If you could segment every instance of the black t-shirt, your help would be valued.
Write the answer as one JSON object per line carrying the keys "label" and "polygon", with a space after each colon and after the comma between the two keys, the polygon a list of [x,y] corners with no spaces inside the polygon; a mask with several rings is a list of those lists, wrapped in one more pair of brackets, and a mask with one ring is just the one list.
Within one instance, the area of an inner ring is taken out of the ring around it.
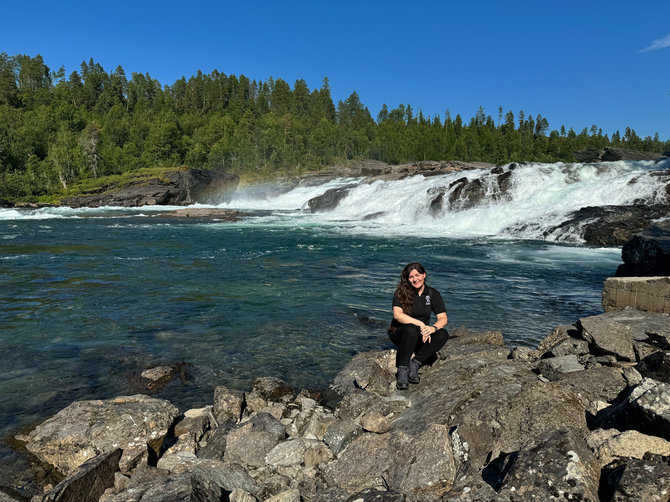
{"label": "black t-shirt", "polygon": [[[425,284],[423,293],[419,295],[414,291],[413,298],[413,304],[410,316],[421,321],[425,324],[429,324],[431,313],[437,314],[446,313],[445,305],[440,293],[435,289]],[[397,294],[394,294],[393,303],[393,307],[401,307]]]}

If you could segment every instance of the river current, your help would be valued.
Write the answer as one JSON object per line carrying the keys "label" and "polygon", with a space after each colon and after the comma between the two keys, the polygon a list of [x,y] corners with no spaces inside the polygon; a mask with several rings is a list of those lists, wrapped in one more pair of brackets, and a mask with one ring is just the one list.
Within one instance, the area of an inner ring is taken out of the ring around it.
{"label": "river current", "polygon": [[[180,360],[190,364],[190,379],[178,380],[159,393],[184,409],[210,404],[217,384],[247,390],[254,376],[278,376],[298,388],[323,389],[347,361],[357,352],[391,348],[385,331],[391,316],[391,299],[402,267],[409,261],[421,261],[428,270],[428,283],[443,292],[451,329],[463,325],[473,330],[500,329],[509,345],[535,346],[553,327],[601,312],[601,287],[621,261],[619,248],[591,248],[580,244],[578,235],[558,243],[553,237],[505,231],[521,222],[561,221],[557,214],[585,205],[581,198],[600,204],[615,203],[622,185],[632,186],[629,200],[639,199],[650,164],[620,162],[603,172],[591,166],[547,164],[528,171],[542,177],[526,184],[519,175],[510,201],[483,203],[469,210],[438,215],[427,213],[430,200],[421,194],[451,178],[414,176],[405,180],[358,185],[333,212],[311,214],[306,201],[330,188],[353,184],[361,180],[335,180],[326,185],[288,189],[271,186],[242,188],[226,206],[249,212],[250,216],[238,222],[182,221],[159,216],[163,209],[133,208],[0,210],[0,340],[3,350],[3,370],[0,374],[0,431],[5,435],[40,421],[77,399],[105,398],[137,391],[131,381],[140,369]],[[384,211],[377,219],[363,219],[364,215]],[[645,197],[655,197],[651,180]]]}

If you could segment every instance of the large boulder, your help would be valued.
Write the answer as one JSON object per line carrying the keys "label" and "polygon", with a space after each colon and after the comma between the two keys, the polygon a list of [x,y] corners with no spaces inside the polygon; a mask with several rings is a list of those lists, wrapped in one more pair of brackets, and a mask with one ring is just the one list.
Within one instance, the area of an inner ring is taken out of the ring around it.
{"label": "large boulder", "polygon": [[563,427],[570,427],[576,431],[587,431],[584,408],[579,397],[568,388],[557,383],[546,383],[533,373],[531,363],[508,359],[509,350],[505,347],[501,332],[474,333],[460,328],[453,331],[450,339],[440,353],[446,358],[423,370],[421,385],[411,386],[407,395],[412,405],[394,420],[392,429],[414,435],[435,424],[454,427],[464,447],[464,456],[474,469],[481,469],[492,456],[497,457],[500,452],[517,451],[531,437]]}
{"label": "large boulder", "polygon": [[142,460],[146,460],[150,451],[157,456],[169,429],[180,413],[176,407],[167,401],[143,395],[122,396],[107,400],[75,401],[57,414],[36,427],[29,435],[18,437],[26,442],[26,448],[40,460],[55,467],[66,476],[87,460],[101,454],[123,448],[123,454],[119,464],[122,471],[128,472]]}
{"label": "large boulder", "polygon": [[599,500],[598,493],[600,474],[600,464],[579,434],[573,431],[563,429],[549,432],[539,437],[528,446],[522,447],[500,489],[500,496],[513,501],[579,500],[595,502]]}
{"label": "large boulder", "polygon": [[61,204],[73,207],[91,207],[112,206],[133,207],[149,205],[187,205],[195,203],[204,203],[217,204],[229,201],[239,182],[239,177],[226,172],[198,169],[171,170],[158,177],[138,177],[122,184],[113,184],[102,189],[104,193],[61,198]]}
{"label": "large boulder", "polygon": [[456,475],[456,466],[448,427],[433,425],[417,435],[410,435],[395,431],[384,434],[365,433],[359,437],[342,452],[337,459],[327,464],[323,471],[324,478],[329,485],[339,487],[351,495],[366,488],[388,489],[421,495],[421,500],[436,500],[452,486]]}
{"label": "large boulder", "polygon": [[[670,276],[670,219],[655,224],[635,235],[623,245],[622,254],[624,264],[619,266],[616,273],[617,276]],[[670,212],[666,212],[665,216],[670,216]]]}

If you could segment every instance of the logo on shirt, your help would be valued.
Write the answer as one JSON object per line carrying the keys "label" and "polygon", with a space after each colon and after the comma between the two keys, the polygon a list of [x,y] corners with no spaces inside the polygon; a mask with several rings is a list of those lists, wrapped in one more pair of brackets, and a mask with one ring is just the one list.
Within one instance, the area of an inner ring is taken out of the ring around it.
{"label": "logo on shirt", "polygon": [[431,300],[430,295],[426,295],[426,306],[430,306],[431,304]]}

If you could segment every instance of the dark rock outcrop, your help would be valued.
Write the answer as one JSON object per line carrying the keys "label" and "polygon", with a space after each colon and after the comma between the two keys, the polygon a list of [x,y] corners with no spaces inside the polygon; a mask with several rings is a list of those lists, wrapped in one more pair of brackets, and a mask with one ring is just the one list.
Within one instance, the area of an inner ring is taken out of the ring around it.
{"label": "dark rock outcrop", "polygon": [[0,208],[10,208],[14,207],[14,203],[11,202],[4,199],[0,199]]}
{"label": "dark rock outcrop", "polygon": [[355,185],[346,185],[348,186],[337,188],[329,189],[321,195],[308,200],[308,206],[312,212],[316,212],[331,211],[338,205],[340,201],[346,197],[349,192]]}
{"label": "dark rock outcrop", "polygon": [[590,149],[574,152],[577,162],[586,163],[591,163],[609,161],[629,160],[633,161],[648,160],[656,160],[665,156],[664,154],[626,149],[620,148],[608,147],[604,149]]}
{"label": "dark rock outcrop", "polygon": [[570,214],[567,219],[560,224],[544,232],[545,237],[570,234],[581,235],[587,244],[598,246],[622,246],[637,233],[647,229],[656,219],[670,217],[670,205],[666,204],[653,205],[637,204],[629,206],[602,206],[596,207],[590,206],[582,208]]}
{"label": "dark rock outcrop", "polygon": [[[670,276],[670,219],[655,224],[635,235],[623,245],[622,254],[624,264],[617,269],[616,276]],[[669,210],[664,216],[670,216]]]}
{"label": "dark rock outcrop", "polygon": [[149,205],[187,205],[195,203],[209,203],[216,204],[229,201],[239,182],[238,176],[223,172],[198,169],[190,169],[166,172],[163,177],[145,178],[140,178],[120,186],[105,187],[106,192],[81,196],[61,198],[61,204],[73,207],[93,207],[110,206],[133,207]]}

